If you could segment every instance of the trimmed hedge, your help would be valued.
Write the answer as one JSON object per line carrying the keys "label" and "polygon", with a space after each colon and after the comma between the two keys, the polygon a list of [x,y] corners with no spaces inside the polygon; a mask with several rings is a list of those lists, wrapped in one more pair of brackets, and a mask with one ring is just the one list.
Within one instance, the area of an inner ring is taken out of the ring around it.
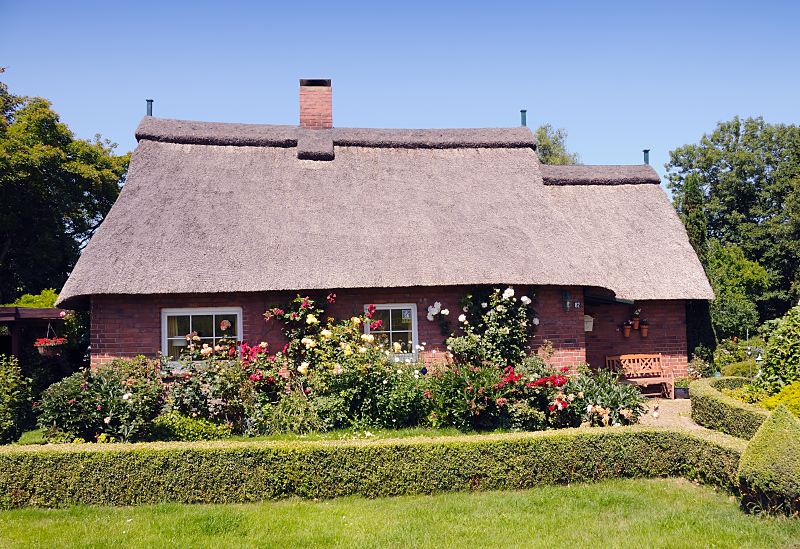
{"label": "trimmed hedge", "polygon": [[785,406],[779,405],[759,429],[746,448],[740,461],[739,470],[740,487],[743,507],[764,512],[794,516],[800,515],[800,423]]}
{"label": "trimmed hedge", "polygon": [[723,377],[721,378],[708,378],[696,380],[690,384],[689,391],[691,402],[691,416],[694,421],[702,426],[748,440],[752,437],[768,416],[768,412],[761,408],[747,404],[720,392],[720,389],[734,389],[751,382],[750,379],[737,377]]}
{"label": "trimmed hedge", "polygon": [[44,506],[53,507],[77,504],[128,505],[167,502],[192,503],[240,503],[287,497],[328,498],[350,495],[376,497],[460,490],[521,489],[543,484],[580,482],[622,477],[685,477],[735,491],[738,463],[745,446],[744,441],[714,433],[634,427],[601,429],[586,428],[544,432],[367,441],[263,442],[218,442],[8,447],[0,449],[0,507]]}

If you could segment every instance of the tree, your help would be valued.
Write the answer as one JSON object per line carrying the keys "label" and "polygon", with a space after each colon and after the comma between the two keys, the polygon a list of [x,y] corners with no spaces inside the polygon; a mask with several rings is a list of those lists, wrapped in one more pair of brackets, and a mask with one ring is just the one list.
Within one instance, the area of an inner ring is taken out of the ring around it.
{"label": "tree", "polygon": [[[675,204],[695,245],[702,241],[703,217],[706,224],[705,239],[715,239],[724,244],[734,244],[741,249],[746,259],[762,265],[770,274],[770,284],[765,288],[759,287],[756,294],[748,295],[748,299],[757,305],[760,319],[772,318],[783,315],[800,297],[800,127],[795,125],[769,124],[761,118],[735,119],[720,123],[710,135],[704,135],[698,144],[685,145],[670,152],[670,161],[666,164],[668,185],[674,196]],[[698,205],[702,204],[702,216]]]}
{"label": "tree", "polygon": [[681,219],[685,225],[689,240],[698,256],[704,264],[707,243],[708,221],[704,205],[705,198],[702,190],[700,177],[696,173],[691,173],[686,176],[681,195],[675,195],[675,205]]}
{"label": "tree", "polygon": [[92,141],[76,139],[45,99],[13,96],[4,84],[0,83],[0,197],[0,283],[0,303],[11,302],[22,293],[37,293],[46,288],[62,286],[78,258],[80,252],[115,201],[126,175],[130,155],[116,156],[114,152],[115,145],[96,136]]}
{"label": "tree", "polygon": [[562,128],[555,129],[549,124],[545,124],[535,130],[534,135],[537,141],[537,151],[541,162],[545,164],[558,165],[579,164],[579,154],[568,152],[566,145],[567,131]]}
{"label": "tree", "polygon": [[716,336],[721,339],[736,336],[744,337],[749,332],[754,334],[759,323],[759,318],[756,301],[769,288],[771,281],[770,273],[756,262],[748,260],[741,248],[733,244],[723,244],[713,239],[706,248],[706,271],[716,296],[710,307],[711,320]]}

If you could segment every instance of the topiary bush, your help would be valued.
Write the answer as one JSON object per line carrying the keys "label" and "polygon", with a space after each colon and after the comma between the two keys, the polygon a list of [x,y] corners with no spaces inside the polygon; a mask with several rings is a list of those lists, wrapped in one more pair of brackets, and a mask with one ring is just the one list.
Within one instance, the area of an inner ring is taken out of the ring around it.
{"label": "topiary bush", "polygon": [[0,507],[91,505],[129,505],[171,502],[188,503],[238,503],[288,497],[329,498],[351,495],[378,497],[462,490],[524,489],[544,484],[584,482],[613,478],[682,476],[726,489],[735,488],[737,465],[745,443],[722,435],[672,430],[623,427],[616,429],[590,429],[415,439],[360,441],[143,443],[130,445],[9,446],[0,448]]}
{"label": "topiary bush", "polygon": [[783,404],[791,412],[796,416],[800,417],[800,382],[795,382],[783,388],[779,393],[761,401],[760,405],[768,410],[774,410],[778,405]]}
{"label": "topiary bush", "polygon": [[219,439],[231,436],[231,429],[225,425],[219,425],[201,418],[192,418],[184,416],[176,412],[169,412],[156,418],[153,427],[153,437],[158,440],[173,441],[198,441]]}
{"label": "topiary bush", "polygon": [[12,356],[0,355],[0,445],[16,441],[22,432],[30,401],[30,380],[24,377],[17,359]]}
{"label": "topiary bush", "polygon": [[751,381],[746,378],[713,378],[701,379],[691,382],[689,388],[691,403],[691,417],[695,422],[708,428],[723,432],[744,439],[750,439],[755,433],[767,417],[768,412],[761,408],[747,404],[736,398],[724,394],[720,390],[742,388]]}
{"label": "topiary bush", "polygon": [[800,515],[800,423],[783,405],[779,405],[762,425],[751,440],[741,457],[738,472],[743,507],[749,511],[796,516]]}

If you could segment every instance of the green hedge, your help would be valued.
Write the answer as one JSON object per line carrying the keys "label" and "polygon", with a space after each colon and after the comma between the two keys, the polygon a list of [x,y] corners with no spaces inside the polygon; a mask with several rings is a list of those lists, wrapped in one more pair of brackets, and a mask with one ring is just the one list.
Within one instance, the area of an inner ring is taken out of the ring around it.
{"label": "green hedge", "polygon": [[742,504],[745,509],[800,517],[800,423],[785,406],[779,405],[759,429],[746,448],[741,458],[739,467],[740,489],[742,497]]}
{"label": "green hedge", "polygon": [[745,445],[744,441],[713,433],[633,427],[599,429],[588,428],[546,432],[369,441],[241,442],[154,443],[99,445],[60,445],[0,448],[0,507],[43,506],[52,507],[76,504],[127,505],[167,502],[194,503],[223,503],[246,502],[286,497],[327,498],[350,495],[376,497],[458,490],[524,489],[541,484],[581,482],[621,477],[661,477],[680,476],[735,490],[738,461]]}
{"label": "green hedge", "polygon": [[691,417],[695,422],[708,428],[748,440],[753,436],[769,414],[766,410],[747,404],[720,392],[720,389],[732,389],[740,387],[750,382],[748,378],[732,377],[710,378],[696,380],[690,384],[689,391],[691,402]]}

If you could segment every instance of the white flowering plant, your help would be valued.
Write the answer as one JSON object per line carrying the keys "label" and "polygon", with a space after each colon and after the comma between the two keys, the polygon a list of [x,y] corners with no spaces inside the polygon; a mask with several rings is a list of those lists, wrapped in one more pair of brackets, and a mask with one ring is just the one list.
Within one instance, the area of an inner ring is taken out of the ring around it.
{"label": "white flowering plant", "polygon": [[538,318],[532,305],[533,301],[527,294],[517,297],[513,287],[507,287],[503,290],[496,288],[487,293],[478,291],[466,295],[462,302],[462,312],[457,319],[463,335],[449,338],[447,344],[457,363],[469,364],[478,361],[491,363],[499,367],[520,364],[530,352],[530,340],[538,323]]}

